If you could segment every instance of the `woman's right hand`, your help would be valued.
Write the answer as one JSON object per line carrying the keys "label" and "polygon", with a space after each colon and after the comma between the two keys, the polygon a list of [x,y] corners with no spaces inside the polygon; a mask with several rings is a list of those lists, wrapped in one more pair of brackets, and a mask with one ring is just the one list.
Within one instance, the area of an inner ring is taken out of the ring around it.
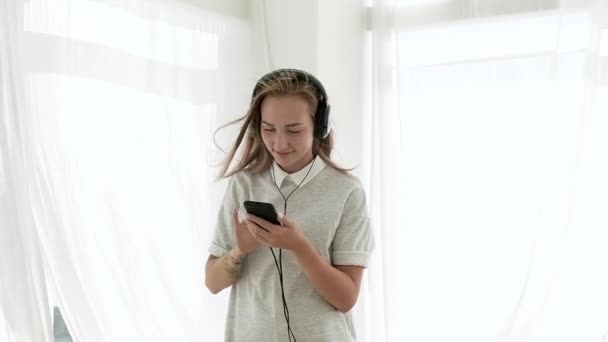
{"label": "woman's right hand", "polygon": [[244,255],[248,254],[254,251],[258,247],[259,243],[250,232],[245,221],[240,222],[238,215],[238,209],[233,209],[233,219],[234,233],[236,241],[236,248],[238,253]]}

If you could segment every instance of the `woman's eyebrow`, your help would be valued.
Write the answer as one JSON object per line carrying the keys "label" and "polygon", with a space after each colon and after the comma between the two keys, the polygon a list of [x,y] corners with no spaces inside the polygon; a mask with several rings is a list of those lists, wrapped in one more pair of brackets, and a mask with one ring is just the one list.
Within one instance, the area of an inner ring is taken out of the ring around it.
{"label": "woman's eyebrow", "polygon": [[[292,127],[302,125],[302,123],[291,123],[293,124],[289,124],[284,127]],[[265,121],[262,121],[263,124],[274,127],[274,125],[269,123]]]}

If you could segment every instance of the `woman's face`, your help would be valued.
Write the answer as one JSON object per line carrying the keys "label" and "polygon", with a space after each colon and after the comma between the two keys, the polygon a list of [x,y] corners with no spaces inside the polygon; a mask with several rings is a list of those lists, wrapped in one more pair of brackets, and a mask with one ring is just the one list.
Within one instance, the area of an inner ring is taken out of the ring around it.
{"label": "woman's face", "polygon": [[288,173],[293,173],[298,171],[312,161],[313,155],[312,151],[314,126],[309,105],[301,96],[295,95],[287,95],[283,96],[267,96],[263,101],[261,107],[261,136],[266,147],[270,152],[279,166]]}

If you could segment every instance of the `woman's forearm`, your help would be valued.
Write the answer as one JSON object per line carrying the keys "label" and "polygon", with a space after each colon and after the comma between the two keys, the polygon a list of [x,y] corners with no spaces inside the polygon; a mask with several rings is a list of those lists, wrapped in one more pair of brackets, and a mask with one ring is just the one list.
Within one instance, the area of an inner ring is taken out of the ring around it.
{"label": "woman's forearm", "polygon": [[208,289],[214,294],[218,293],[224,289],[232,285],[237,280],[242,268],[242,264],[244,256],[235,249],[234,248],[220,258],[210,256],[206,264],[205,273],[205,283]]}
{"label": "woman's forearm", "polygon": [[320,256],[307,240],[299,249],[293,251],[298,261],[307,277],[311,282],[313,286],[324,299],[338,310],[345,313],[349,311],[354,305],[357,298],[358,292],[354,282],[349,275],[337,269]]}

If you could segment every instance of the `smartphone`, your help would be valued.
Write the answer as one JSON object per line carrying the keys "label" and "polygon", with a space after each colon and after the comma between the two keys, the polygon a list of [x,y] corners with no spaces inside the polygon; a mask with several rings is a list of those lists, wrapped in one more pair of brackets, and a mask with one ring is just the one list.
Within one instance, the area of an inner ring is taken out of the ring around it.
{"label": "smartphone", "polygon": [[278,215],[275,208],[271,203],[263,202],[249,201],[245,201],[244,204],[245,208],[248,213],[264,219],[274,224],[280,225],[280,222],[278,220]]}

